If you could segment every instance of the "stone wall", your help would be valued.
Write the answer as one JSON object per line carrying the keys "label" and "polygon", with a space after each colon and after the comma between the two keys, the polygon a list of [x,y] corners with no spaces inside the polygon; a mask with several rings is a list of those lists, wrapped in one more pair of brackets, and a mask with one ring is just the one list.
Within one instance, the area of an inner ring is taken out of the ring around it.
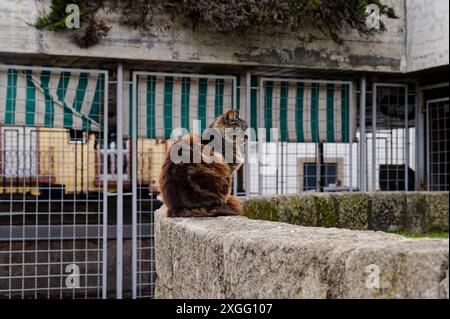
{"label": "stone wall", "polygon": [[195,218],[168,218],[164,207],[155,213],[157,286],[155,295],[159,298],[448,298],[448,265],[449,243],[448,239],[407,239],[400,236],[378,232],[320,228],[310,228],[276,222],[253,220],[243,217]]}
{"label": "stone wall", "polygon": [[394,192],[390,193],[380,192],[378,193],[337,193],[323,194],[305,193],[298,195],[270,197],[253,197],[244,201],[244,213],[248,218],[283,222],[305,226],[318,227],[334,227],[358,230],[393,231],[403,231],[419,233],[432,232],[449,232],[449,192],[443,192],[432,193],[426,192]]}

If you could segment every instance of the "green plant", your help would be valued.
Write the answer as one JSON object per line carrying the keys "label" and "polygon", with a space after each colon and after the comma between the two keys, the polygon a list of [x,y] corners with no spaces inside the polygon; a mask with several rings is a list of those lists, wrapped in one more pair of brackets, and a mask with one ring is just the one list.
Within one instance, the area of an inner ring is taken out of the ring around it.
{"label": "green plant", "polygon": [[[81,22],[86,25],[82,30],[72,31],[76,34],[75,39],[80,46],[85,47],[95,44],[108,33],[109,28],[105,22],[97,18],[97,12],[101,8],[119,13],[121,24],[148,31],[153,21],[153,13],[155,9],[170,11],[173,17],[179,16],[187,24],[194,28],[203,25],[216,32],[228,34],[243,34],[249,30],[258,30],[266,33],[284,31],[295,31],[307,29],[317,30],[337,42],[342,42],[341,34],[345,25],[357,30],[362,34],[369,34],[373,31],[366,28],[366,8],[371,3],[377,5],[380,9],[380,13],[390,18],[398,18],[393,8],[383,4],[381,0],[230,0],[101,0],[52,0],[49,12],[38,18],[34,25],[38,29],[44,30],[61,31],[65,30],[66,5],[73,3],[79,5]],[[385,25],[381,22],[379,31],[386,31]],[[314,39],[315,35],[310,33],[309,38]]]}
{"label": "green plant", "polygon": [[400,236],[411,238],[449,238],[449,233],[447,232],[440,232],[420,233],[416,233],[399,231],[397,232],[393,232],[393,234],[402,235]]}
{"label": "green plant", "polygon": [[78,6],[80,10],[80,18],[83,19],[87,16],[88,12],[87,4],[85,0],[68,0],[64,1],[58,0],[52,0],[49,13],[45,14],[37,19],[34,25],[37,29],[44,29],[52,31],[61,31],[66,30],[66,19],[67,15],[66,10],[67,5],[74,4]]}

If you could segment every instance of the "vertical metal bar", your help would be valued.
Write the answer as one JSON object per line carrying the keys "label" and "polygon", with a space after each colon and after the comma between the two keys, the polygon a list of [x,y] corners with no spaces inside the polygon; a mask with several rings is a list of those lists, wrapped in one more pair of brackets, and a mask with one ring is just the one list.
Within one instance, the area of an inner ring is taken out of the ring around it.
{"label": "vertical metal bar", "polygon": [[431,192],[431,176],[430,171],[431,167],[430,162],[430,114],[429,116],[430,112],[429,105],[430,107],[430,103],[429,100],[426,104],[426,116],[427,134],[426,139],[427,151],[427,155],[426,153],[427,159],[427,190]]}
{"label": "vertical metal bar", "polygon": [[405,91],[405,133],[404,137],[405,141],[404,147],[405,157],[404,155],[405,165],[404,177],[405,183],[405,191],[409,190],[409,159],[409,127],[408,106],[408,85],[405,85],[404,89]]}
{"label": "vertical metal bar", "polygon": [[372,187],[371,191],[374,192],[376,191],[376,118],[377,100],[376,102],[377,96],[377,85],[373,83],[372,90]]}
{"label": "vertical metal bar", "polygon": [[277,194],[279,193],[278,186],[278,180],[279,180],[278,176],[278,172],[280,171],[278,168],[278,162],[279,164],[278,158],[278,154],[282,155],[280,154],[282,153],[278,151],[278,148],[279,144],[277,139],[275,142],[275,194],[279,195]]}
{"label": "vertical metal bar", "polygon": [[[232,81],[233,81],[232,89],[233,91],[233,101],[232,99],[233,107],[231,108],[235,109],[236,108],[237,100],[237,81],[235,77]],[[236,196],[237,196],[238,183],[238,174],[237,170],[234,174],[233,179],[233,195]]]}
{"label": "vertical metal bar", "polygon": [[235,196],[239,195],[237,194],[238,182],[238,175],[237,170],[233,175],[233,195]]}
{"label": "vertical metal bar", "polygon": [[361,79],[360,102],[360,152],[360,191],[365,192],[367,191],[367,156],[366,129],[366,101],[367,85],[367,81],[365,75]]}
{"label": "vertical metal bar", "polygon": [[137,98],[137,75],[133,71],[132,80],[132,115],[131,113],[132,121],[131,127],[132,133],[132,139],[131,143],[132,143],[131,149],[132,149],[131,161],[132,169],[131,173],[132,181],[132,298],[135,299],[137,298],[137,134],[136,130],[137,116],[136,112],[137,104],[136,106]]}
{"label": "vertical metal bar", "polygon": [[259,92],[258,97],[259,95],[258,104],[258,109],[260,110],[259,115],[259,127],[258,129],[257,127],[258,143],[258,192],[260,197],[262,194],[263,187],[263,183],[261,169],[262,162],[261,159],[261,154],[263,142],[262,139],[266,137],[260,136],[258,135],[265,135],[263,134],[259,134],[259,128],[265,127],[263,126],[264,120],[264,115],[263,108],[264,110],[263,101],[263,79],[261,78],[259,82]]}
{"label": "vertical metal bar", "polygon": [[361,173],[364,168],[361,162],[361,149],[360,136],[357,144],[356,145],[357,149],[356,150],[356,160],[357,178],[357,187],[359,191],[363,191],[362,190],[361,184],[362,186],[361,177],[362,173]]}
{"label": "vertical metal bar", "polygon": [[123,273],[123,68],[122,63],[119,63],[117,67],[117,92],[116,111],[117,153],[117,208],[116,239],[116,299],[122,299]]}
{"label": "vertical metal bar", "polygon": [[326,167],[325,169],[324,148],[324,143],[320,142],[319,142],[315,144],[317,145],[317,150],[316,171],[316,186],[317,192],[321,192],[320,193],[324,191],[326,174],[325,173]]}
{"label": "vertical metal bar", "polygon": [[320,147],[320,143],[314,143],[315,151],[315,165],[316,169],[315,174],[315,186],[316,192],[320,193],[320,177],[321,179],[320,172],[320,154],[321,152]]}
{"label": "vertical metal bar", "polygon": [[[250,149],[251,138],[250,134],[246,144],[245,159],[244,167],[245,181],[245,188],[246,196],[250,196],[251,175],[249,159]],[[246,118],[248,123],[251,123],[251,102],[250,104],[251,96],[251,73],[247,71],[246,76],[246,98],[245,102],[246,112]],[[249,129],[249,134],[251,131]],[[242,90],[242,85],[241,88]]]}
{"label": "vertical metal bar", "polygon": [[233,105],[233,109],[235,109],[237,105],[237,79],[235,78],[234,77],[232,81],[233,83],[232,87],[233,89],[233,99],[232,101]]}
{"label": "vertical metal bar", "polygon": [[103,98],[104,100],[104,104],[103,129],[104,127],[103,136],[103,211],[102,252],[102,294],[102,298],[105,299],[107,298],[107,257],[108,253],[107,251],[108,245],[107,240],[108,236],[107,232],[108,224],[108,158],[107,156],[108,148],[108,89],[109,81],[107,72],[105,72],[104,94]]}
{"label": "vertical metal bar", "polygon": [[353,117],[354,107],[353,102],[354,104],[353,91],[353,83],[349,85],[349,107],[350,105],[349,115],[350,119],[349,123],[349,134],[348,132],[349,140],[349,148],[350,146],[349,153],[350,159],[349,168],[350,172],[349,177],[349,189],[351,193],[353,190],[353,133]]}
{"label": "vertical metal bar", "polygon": [[[281,194],[283,194],[283,188],[284,168],[283,170],[284,160],[283,156],[284,152],[284,145],[283,141],[279,142],[276,142],[280,144],[280,150],[281,148],[280,155],[280,164],[279,166],[277,162],[277,177],[278,175],[278,165],[280,168],[280,179],[279,177],[280,184]],[[277,194],[279,193],[278,186],[278,178],[277,181]],[[277,157],[278,159],[278,156]]]}
{"label": "vertical metal bar", "polygon": [[22,163],[19,163],[17,175],[22,177],[22,228],[22,251],[21,249],[22,257],[22,267],[21,290],[21,296],[23,300],[25,297],[25,266],[26,238],[25,228],[26,224],[26,191],[25,193],[26,187],[26,178],[25,169],[26,165],[25,152],[25,143],[26,145],[25,137],[26,126],[21,130],[22,136],[19,135],[19,140],[22,139],[22,145],[18,144],[21,142],[18,142],[17,146],[17,150],[19,154],[18,159],[20,161],[21,159]]}
{"label": "vertical metal bar", "polygon": [[424,185],[425,171],[424,161],[425,155],[423,151],[425,150],[425,145],[424,140],[425,136],[424,115],[421,109],[421,96],[422,92],[420,90],[420,82],[416,80],[415,92],[416,96],[415,101],[415,108],[416,130],[415,138],[416,140],[416,148],[415,152],[416,160],[415,190],[419,190]]}

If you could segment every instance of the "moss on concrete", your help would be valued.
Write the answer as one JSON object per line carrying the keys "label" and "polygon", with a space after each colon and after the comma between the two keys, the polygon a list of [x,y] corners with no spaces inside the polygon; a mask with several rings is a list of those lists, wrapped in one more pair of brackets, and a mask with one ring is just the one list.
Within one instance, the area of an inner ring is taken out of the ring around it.
{"label": "moss on concrete", "polygon": [[392,232],[423,233],[443,233],[448,232],[449,201],[448,192],[442,193],[416,192],[379,192],[377,193],[350,193],[328,194],[307,193],[296,195],[268,197],[258,197],[246,199],[243,204],[244,210],[244,215],[250,218],[274,221],[279,221],[309,227],[330,227],[345,228],[357,230],[370,230]]}
{"label": "moss on concrete", "polygon": [[243,201],[243,211],[245,216],[252,219],[257,219],[273,221],[279,221],[280,217],[278,214],[278,203],[279,201],[277,197],[256,197],[251,199]]}
{"label": "moss on concrete", "polygon": [[445,192],[440,192],[438,193],[429,193],[425,198],[427,205],[428,212],[427,216],[428,218],[427,225],[428,223],[427,232],[449,232],[449,213],[448,215],[449,208],[449,193]]}
{"label": "moss on concrete", "polygon": [[368,230],[368,221],[371,207],[370,206],[371,202],[369,194],[364,193],[350,193],[339,195],[337,207],[337,213],[339,217],[338,222],[338,227],[343,228],[355,230]]}
{"label": "moss on concrete", "polygon": [[404,231],[418,233],[423,233],[427,231],[428,227],[428,221],[429,219],[428,212],[426,196],[430,196],[423,193],[410,192],[412,193],[405,193],[407,204],[406,213],[403,218],[402,223],[403,221],[401,230]]}
{"label": "moss on concrete", "polygon": [[313,196],[309,195],[305,195],[303,196],[283,196],[279,197],[278,208],[278,212],[277,212],[280,217],[279,221],[288,223],[293,224],[313,227],[317,225],[317,209],[315,205],[315,201]]}
{"label": "moss on concrete", "polygon": [[389,232],[397,231],[401,230],[405,227],[405,223],[407,204],[405,193],[381,192],[369,193],[371,200],[371,208],[368,223],[369,223],[368,228],[372,230],[377,230]]}
{"label": "moss on concrete", "polygon": [[438,232],[418,233],[413,233],[401,231],[396,231],[391,233],[395,234],[400,235],[404,237],[411,238],[431,238],[442,239],[449,238],[449,233],[447,232]]}
{"label": "moss on concrete", "polygon": [[319,194],[314,196],[315,207],[317,218],[317,227],[338,227],[338,223],[337,201],[335,196],[328,194]]}

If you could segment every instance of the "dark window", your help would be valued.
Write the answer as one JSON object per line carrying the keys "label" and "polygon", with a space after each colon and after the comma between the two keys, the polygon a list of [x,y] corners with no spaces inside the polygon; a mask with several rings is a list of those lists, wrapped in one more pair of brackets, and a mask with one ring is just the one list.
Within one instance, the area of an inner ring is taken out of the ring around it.
{"label": "dark window", "polygon": [[85,132],[80,130],[76,130],[70,129],[69,134],[69,141],[72,143],[85,143],[86,141],[86,137]]}
{"label": "dark window", "polygon": [[316,189],[316,164],[304,164],[304,189],[305,191],[312,190]]}
{"label": "dark window", "polygon": [[[315,190],[317,181],[316,175],[317,171],[317,165],[314,163],[304,163],[304,190],[306,191],[311,190]],[[324,166],[324,174],[323,179],[324,177],[325,187],[326,187],[332,184],[336,184],[337,178],[337,163],[325,163]]]}

